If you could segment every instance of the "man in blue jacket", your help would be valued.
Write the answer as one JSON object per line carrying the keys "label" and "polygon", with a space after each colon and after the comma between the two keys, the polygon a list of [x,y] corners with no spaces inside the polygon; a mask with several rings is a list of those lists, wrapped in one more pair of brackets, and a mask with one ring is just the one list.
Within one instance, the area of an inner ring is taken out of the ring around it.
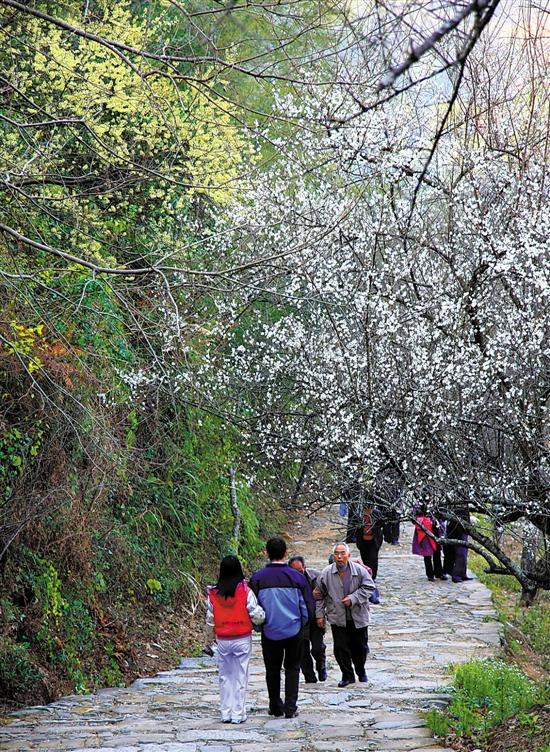
{"label": "man in blue jacket", "polygon": [[[303,639],[302,628],[315,618],[315,605],[310,588],[304,575],[288,566],[286,561],[287,549],[286,542],[280,536],[267,540],[266,550],[270,563],[253,574],[249,583],[266,615],[262,630],[261,644],[266,673],[266,681],[269,697],[269,713],[273,716],[291,718],[297,716],[297,702],[302,643]],[[285,696],[284,703],[281,697],[281,669],[284,665],[285,676]]]}

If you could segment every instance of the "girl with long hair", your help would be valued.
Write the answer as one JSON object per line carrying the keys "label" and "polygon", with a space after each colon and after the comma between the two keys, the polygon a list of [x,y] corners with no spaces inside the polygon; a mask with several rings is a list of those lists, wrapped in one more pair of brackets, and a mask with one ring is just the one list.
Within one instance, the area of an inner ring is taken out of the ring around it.
{"label": "girl with long hair", "polygon": [[222,722],[241,723],[246,720],[245,698],[248,679],[249,664],[252,648],[252,640],[251,636],[253,625],[261,625],[265,619],[264,611],[246,582],[240,561],[236,556],[227,556],[222,559],[217,583],[208,589],[207,624],[213,628],[218,648],[221,718]]}

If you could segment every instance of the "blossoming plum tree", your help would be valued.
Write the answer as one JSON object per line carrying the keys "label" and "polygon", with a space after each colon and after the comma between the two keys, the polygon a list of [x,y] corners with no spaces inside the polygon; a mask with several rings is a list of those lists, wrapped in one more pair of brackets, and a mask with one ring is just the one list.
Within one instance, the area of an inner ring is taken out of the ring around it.
{"label": "blossoming plum tree", "polygon": [[[436,160],[425,173],[421,192],[417,184],[436,128],[433,104],[405,99],[348,121],[348,127],[304,132],[284,147],[285,160],[257,180],[251,200],[232,210],[233,229],[212,243],[238,254],[243,268],[217,301],[232,346],[212,356],[218,391],[230,396],[233,417],[241,423],[258,467],[294,465],[294,495],[313,504],[331,502],[353,481],[375,489],[388,472],[410,493],[404,513],[412,515],[415,492],[429,486],[437,512],[452,520],[463,507],[487,516],[495,527],[524,520],[538,529],[538,563],[512,557],[481,525],[464,522],[475,549],[486,557],[490,571],[513,573],[527,593],[550,586],[548,559],[549,512],[550,282],[547,249],[550,222],[547,147],[548,96],[543,87],[516,66],[513,104],[486,109],[473,68],[466,80],[470,90],[453,109],[450,129],[441,136]],[[322,122],[332,102],[284,100],[280,106],[313,122]],[[358,97],[338,101],[344,122]],[[261,268],[247,269],[247,262],[262,255],[266,260]]]}

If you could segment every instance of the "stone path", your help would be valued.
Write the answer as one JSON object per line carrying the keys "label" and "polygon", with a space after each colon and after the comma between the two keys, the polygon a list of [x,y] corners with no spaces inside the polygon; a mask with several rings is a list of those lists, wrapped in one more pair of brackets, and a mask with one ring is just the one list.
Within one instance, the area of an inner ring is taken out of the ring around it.
{"label": "stone path", "polygon": [[[70,696],[44,707],[32,707],[14,714],[12,723],[0,728],[0,751],[11,752],[33,750],[84,750],[91,752],[264,752],[268,749],[284,752],[432,752],[441,749],[424,724],[422,710],[445,704],[446,665],[475,656],[489,656],[498,650],[499,636],[488,591],[477,580],[457,585],[447,582],[429,583],[424,575],[422,559],[410,555],[411,529],[404,530],[402,547],[384,546],[381,557],[379,579],[383,602],[374,608],[370,636],[371,653],[367,665],[370,682],[340,690],[336,685],[341,676],[332,658],[327,682],[300,686],[299,717],[289,720],[271,718],[267,712],[267,700],[259,644],[255,644],[248,695],[249,717],[244,725],[226,725],[218,720],[217,674],[214,659],[184,659],[178,669],[136,681],[126,689],[107,689],[90,696]],[[340,537],[338,517],[329,514],[293,527],[293,552],[305,553],[310,566],[323,566],[332,544]]]}

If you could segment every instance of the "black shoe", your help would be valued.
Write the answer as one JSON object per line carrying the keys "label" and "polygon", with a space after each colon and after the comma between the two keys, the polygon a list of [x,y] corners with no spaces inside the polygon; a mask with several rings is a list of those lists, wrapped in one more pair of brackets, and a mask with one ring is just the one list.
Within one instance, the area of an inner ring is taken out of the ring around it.
{"label": "black shoe", "polygon": [[299,711],[297,710],[289,712],[285,712],[284,717],[285,715],[285,719],[289,719],[297,717],[299,715]]}
{"label": "black shoe", "polygon": [[351,684],[355,683],[355,679],[342,679],[342,680],[338,682],[338,687],[342,688],[346,687]]}
{"label": "black shoe", "polygon": [[358,681],[363,683],[367,683],[368,681],[368,677],[366,673],[359,676],[358,677]]}
{"label": "black shoe", "polygon": [[306,677],[305,678],[305,682],[306,684],[317,683],[317,678],[313,673],[313,675]]}
{"label": "black shoe", "polygon": [[447,575],[445,574],[438,576],[438,579],[445,581],[449,579]]}
{"label": "black shoe", "polygon": [[276,717],[281,717],[285,714],[284,713],[282,709],[276,710],[271,710],[270,708],[269,713],[269,715]]}
{"label": "black shoe", "polygon": [[427,577],[427,579],[431,582],[435,582],[435,578],[433,577]]}
{"label": "black shoe", "polygon": [[318,669],[318,677],[320,682],[322,682],[326,681],[327,677],[327,672],[326,668],[320,668],[322,669]]}

